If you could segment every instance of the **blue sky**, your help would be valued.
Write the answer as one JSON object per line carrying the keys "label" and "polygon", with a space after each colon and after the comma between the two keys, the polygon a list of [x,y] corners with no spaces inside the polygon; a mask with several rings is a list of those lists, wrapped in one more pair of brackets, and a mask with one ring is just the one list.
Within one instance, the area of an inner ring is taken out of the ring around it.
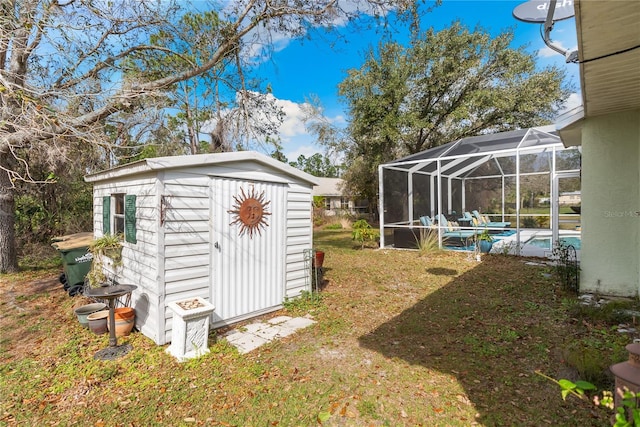
{"label": "blue sky", "polygon": [[[257,74],[267,82],[287,115],[280,134],[284,153],[291,162],[301,154],[308,157],[317,152],[324,152],[323,148],[315,143],[315,138],[307,133],[301,120],[300,105],[311,96],[317,96],[323,105],[326,116],[336,124],[345,124],[345,111],[337,96],[337,85],[346,77],[346,70],[360,67],[368,46],[376,46],[381,36],[372,30],[360,30],[356,34],[355,27],[344,27],[341,32],[346,36],[333,45],[327,38],[314,37],[301,42],[296,40],[281,41],[277,52],[259,67]],[[579,91],[578,64],[566,64],[564,57],[548,48],[541,39],[541,24],[520,22],[512,16],[513,9],[524,1],[495,0],[491,1],[455,0],[444,0],[442,5],[423,16],[423,29],[430,27],[439,30],[449,26],[453,21],[458,20],[473,30],[477,25],[495,35],[512,27],[515,35],[513,47],[525,46],[528,51],[535,54],[540,67],[554,64],[565,69],[570,83]],[[556,23],[551,34],[551,40],[565,48],[573,49],[576,45],[575,20],[571,18]],[[577,105],[580,98],[576,92],[569,101],[568,109]],[[406,41],[406,32],[398,31],[397,42]]]}

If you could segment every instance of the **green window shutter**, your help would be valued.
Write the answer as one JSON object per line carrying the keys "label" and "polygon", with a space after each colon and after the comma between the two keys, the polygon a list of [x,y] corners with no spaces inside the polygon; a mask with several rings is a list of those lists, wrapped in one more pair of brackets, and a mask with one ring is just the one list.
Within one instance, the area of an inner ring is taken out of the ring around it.
{"label": "green window shutter", "polygon": [[132,243],[137,243],[136,232],[136,195],[125,195],[125,241]]}
{"label": "green window shutter", "polygon": [[102,211],[103,221],[102,228],[103,234],[109,234],[110,232],[110,205],[111,197],[109,196],[104,196],[103,199],[103,213]]}

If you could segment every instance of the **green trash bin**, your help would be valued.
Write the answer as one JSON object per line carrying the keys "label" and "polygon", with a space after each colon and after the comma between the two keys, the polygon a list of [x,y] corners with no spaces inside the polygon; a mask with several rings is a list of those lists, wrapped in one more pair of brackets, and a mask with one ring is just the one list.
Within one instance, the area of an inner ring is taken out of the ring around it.
{"label": "green trash bin", "polygon": [[77,288],[83,285],[85,277],[90,269],[93,258],[93,254],[89,250],[89,246],[93,240],[93,233],[89,232],[84,232],[53,238],[52,246],[61,253],[64,271],[64,282],[61,276],[61,281],[65,287],[65,289],[70,291],[75,288],[74,294],[78,290]]}

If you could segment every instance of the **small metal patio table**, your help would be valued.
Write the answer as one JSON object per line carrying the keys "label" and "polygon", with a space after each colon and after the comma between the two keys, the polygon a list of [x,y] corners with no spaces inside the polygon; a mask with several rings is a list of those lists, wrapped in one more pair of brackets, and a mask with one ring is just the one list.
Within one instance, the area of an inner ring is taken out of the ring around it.
{"label": "small metal patio table", "polygon": [[108,300],[109,314],[109,347],[99,351],[94,355],[94,359],[103,360],[111,360],[116,359],[128,353],[132,348],[130,344],[126,344],[118,346],[115,328],[115,302],[117,298],[130,293],[138,287],[136,285],[120,284],[119,285],[98,287],[99,288],[91,288],[84,292],[86,296],[95,298]]}

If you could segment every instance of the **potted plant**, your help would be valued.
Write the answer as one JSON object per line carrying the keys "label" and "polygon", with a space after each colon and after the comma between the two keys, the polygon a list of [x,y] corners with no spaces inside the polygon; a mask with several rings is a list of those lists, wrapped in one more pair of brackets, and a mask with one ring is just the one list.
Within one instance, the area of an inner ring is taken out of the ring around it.
{"label": "potted plant", "polygon": [[481,233],[475,236],[475,248],[477,252],[484,253],[489,253],[491,249],[494,240],[487,229],[484,229]]}
{"label": "potted plant", "polygon": [[494,240],[489,233],[488,229],[484,229],[483,231],[479,233],[472,236],[471,238],[467,239],[467,246],[472,245],[473,249],[473,253],[475,254],[476,261],[481,261],[481,253],[486,253],[490,252]]}
{"label": "potted plant", "polygon": [[93,260],[91,268],[86,277],[90,287],[104,286],[107,282],[107,276],[105,272],[105,265],[109,265],[113,268],[114,272],[122,265],[122,240],[121,235],[106,234],[93,240],[89,246],[89,250],[93,255]]}
{"label": "potted plant", "polygon": [[312,267],[315,268],[322,268],[323,266],[324,259],[325,255],[325,251],[315,250],[314,252],[314,256],[312,259]]}

